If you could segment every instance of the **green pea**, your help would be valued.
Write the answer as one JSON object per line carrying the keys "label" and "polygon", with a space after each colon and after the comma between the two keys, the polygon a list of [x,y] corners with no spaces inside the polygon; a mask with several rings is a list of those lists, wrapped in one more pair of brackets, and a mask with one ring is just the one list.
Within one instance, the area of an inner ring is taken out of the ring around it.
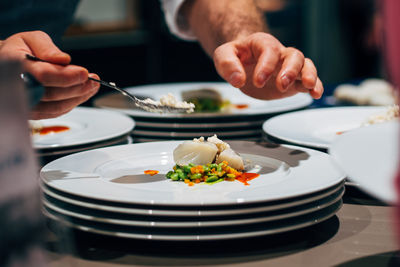
{"label": "green pea", "polygon": [[186,177],[185,173],[181,172],[180,173],[179,171],[178,176],[180,180],[184,180]]}
{"label": "green pea", "polygon": [[172,174],[175,172],[173,171],[169,171],[166,175],[167,178],[170,179]]}
{"label": "green pea", "polygon": [[202,175],[201,173],[194,173],[196,174],[192,174],[191,177],[192,180],[199,179],[203,176]]}
{"label": "green pea", "polygon": [[180,180],[179,179],[178,173],[173,173],[171,176],[171,180],[176,181]]}
{"label": "green pea", "polygon": [[187,165],[183,166],[183,168],[184,172],[189,173],[191,172],[191,167]]}
{"label": "green pea", "polygon": [[215,164],[212,164],[210,165],[210,169],[217,169],[218,165],[214,163]]}
{"label": "green pea", "polygon": [[214,182],[218,180],[218,177],[214,175],[209,177],[204,181],[207,183],[209,183]]}

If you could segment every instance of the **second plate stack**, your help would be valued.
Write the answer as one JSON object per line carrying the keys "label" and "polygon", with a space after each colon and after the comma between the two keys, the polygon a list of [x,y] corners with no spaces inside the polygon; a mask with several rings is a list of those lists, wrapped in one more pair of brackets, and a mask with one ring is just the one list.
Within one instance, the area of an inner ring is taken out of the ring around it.
{"label": "second plate stack", "polygon": [[48,162],[62,156],[91,149],[115,145],[132,143],[131,133],[135,125],[134,120],[127,116],[116,112],[96,108],[84,107],[77,107],[68,113],[62,116],[52,119],[48,119],[37,121],[33,125],[41,125],[36,131],[38,132],[32,135],[32,144],[38,157],[41,159],[42,163]]}
{"label": "second plate stack", "polygon": [[244,94],[239,90],[226,83],[216,82],[205,82],[201,83],[184,83],[158,84],[130,87],[125,89],[139,98],[151,98],[158,101],[162,96],[171,93],[180,101],[182,92],[207,88],[213,89],[219,92],[223,100],[230,102],[232,107],[229,111],[220,112],[216,112],[181,114],[167,114],[153,113],[140,110],[134,107],[130,100],[120,94],[110,94],[102,96],[94,101],[94,105],[98,107],[115,110],[130,116],[135,120],[136,126],[133,132],[134,142],[138,142],[172,140],[184,140],[196,138],[203,136],[211,136],[216,134],[221,138],[225,140],[260,140],[262,135],[262,124],[266,119],[278,114],[304,108],[308,106],[312,103],[312,98],[307,94],[302,93],[284,99],[265,101],[258,100],[250,97]]}
{"label": "second plate stack", "polygon": [[[244,158],[252,162],[252,167],[248,172],[257,172],[261,176],[249,182],[248,186],[238,181],[213,184],[199,184],[189,186],[182,182],[175,182],[165,178],[165,173],[173,167],[172,151],[181,141],[155,142],[105,148],[79,153],[62,158],[47,164],[41,171],[43,194],[43,209],[46,216],[64,225],[88,232],[125,238],[176,241],[191,241],[232,239],[274,234],[302,228],[321,222],[331,217],[341,208],[344,189],[343,175],[332,163],[328,155],[318,151],[290,146],[271,146],[267,144],[239,141],[230,142],[232,148],[241,153]],[[159,170],[159,175],[151,176],[143,174],[146,169]]]}

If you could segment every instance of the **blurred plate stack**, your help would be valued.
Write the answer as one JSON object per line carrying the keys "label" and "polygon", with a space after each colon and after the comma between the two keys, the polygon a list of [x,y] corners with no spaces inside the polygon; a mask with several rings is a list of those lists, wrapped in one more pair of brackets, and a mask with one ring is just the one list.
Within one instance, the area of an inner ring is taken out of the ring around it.
{"label": "blurred plate stack", "polygon": [[133,143],[130,135],[135,125],[134,120],[130,117],[117,112],[102,109],[86,107],[77,107],[68,113],[62,116],[52,119],[48,119],[31,122],[32,133],[32,143],[38,157],[45,163],[56,158],[70,154],[91,149],[114,145],[127,144]]}
{"label": "blurred plate stack", "polygon": [[[246,171],[259,173],[260,176],[252,180],[246,185],[238,181],[225,181],[214,184],[201,183],[190,186],[184,183],[166,179],[165,175],[174,165],[172,152],[182,141],[169,142],[152,142],[110,147],[77,153],[56,160],[43,167],[40,174],[42,184],[43,210],[50,221],[65,226],[96,234],[135,239],[175,241],[193,241],[234,239],[276,234],[306,227],[319,223],[335,215],[342,205],[342,197],[344,190],[343,173],[336,168],[327,154],[315,150],[283,145],[275,145],[245,141],[229,141],[231,147],[237,151],[251,164]],[[144,170],[158,170],[158,174],[151,176],[144,174]]]}
{"label": "blurred plate stack", "polygon": [[137,109],[127,98],[122,95],[113,93],[101,96],[95,100],[94,106],[114,110],[131,116],[136,121],[136,126],[133,132],[134,142],[138,142],[172,140],[183,140],[197,138],[200,136],[210,136],[216,134],[221,138],[225,140],[260,140],[262,133],[262,124],[266,119],[278,114],[290,111],[306,108],[312,103],[312,98],[307,94],[302,93],[291,97],[277,100],[263,101],[252,98],[244,94],[238,89],[233,87],[226,83],[214,82],[207,82],[203,83],[188,83],[160,84],[140,86],[126,88],[127,91],[141,99],[150,98],[157,100],[171,92],[178,100],[182,100],[182,93],[202,89],[213,89],[220,93],[223,100],[230,103],[230,108],[224,111],[212,112],[198,112],[187,114],[164,114],[147,112]]}

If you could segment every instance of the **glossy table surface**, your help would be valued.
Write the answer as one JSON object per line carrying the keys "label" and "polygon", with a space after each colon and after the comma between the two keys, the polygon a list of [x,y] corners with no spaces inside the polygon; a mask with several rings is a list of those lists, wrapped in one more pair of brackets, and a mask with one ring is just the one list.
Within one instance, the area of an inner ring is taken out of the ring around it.
{"label": "glossy table surface", "polygon": [[400,266],[399,245],[396,240],[394,207],[388,206],[366,195],[353,186],[347,186],[343,206],[335,216],[326,221],[310,227],[282,234],[230,241],[198,242],[168,242],[118,239],[57,227],[53,224],[49,223],[48,237],[46,241],[46,253],[48,266],[180,266],[197,266],[202,265],[217,266]]}

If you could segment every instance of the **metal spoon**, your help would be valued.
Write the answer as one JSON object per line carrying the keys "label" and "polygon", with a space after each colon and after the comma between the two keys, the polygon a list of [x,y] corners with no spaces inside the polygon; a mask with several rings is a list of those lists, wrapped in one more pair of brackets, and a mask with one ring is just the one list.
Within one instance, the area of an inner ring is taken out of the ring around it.
{"label": "metal spoon", "polygon": [[[138,107],[144,110],[152,112],[167,113],[165,112],[174,113],[189,113],[194,111],[194,105],[190,103],[188,105],[184,105],[184,107],[180,107],[165,105],[150,99],[141,100],[136,97],[125,90],[120,88],[116,84],[112,82],[108,82],[88,77],[88,79],[99,83],[104,86],[117,90],[125,96],[129,97],[134,103]],[[26,54],[26,59],[33,61],[39,61],[49,63],[51,63],[32,55]]]}

